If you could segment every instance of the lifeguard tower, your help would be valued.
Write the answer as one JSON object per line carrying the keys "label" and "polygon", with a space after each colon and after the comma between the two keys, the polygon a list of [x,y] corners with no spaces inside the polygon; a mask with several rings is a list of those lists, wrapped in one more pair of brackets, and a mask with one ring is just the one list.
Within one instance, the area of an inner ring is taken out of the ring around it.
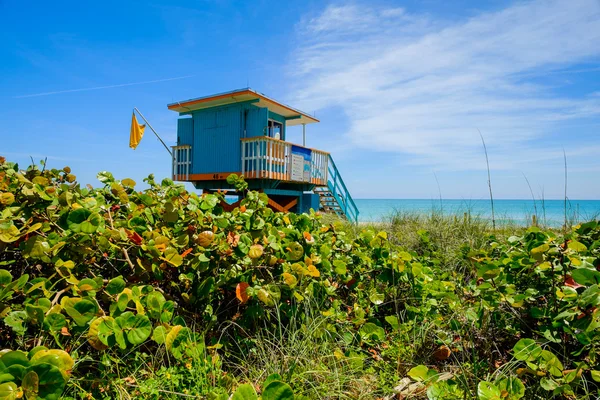
{"label": "lifeguard tower", "polygon": [[247,88],[173,103],[168,108],[179,113],[177,132],[177,145],[173,147],[173,180],[193,183],[196,188],[205,191],[224,190],[231,194],[241,195],[225,180],[231,174],[243,175],[251,189],[265,192],[269,197],[269,206],[275,210],[303,213],[311,209],[334,212],[356,223],[359,212],[338,171],[331,155],[327,152],[298,145],[286,141],[287,126],[304,125],[319,122],[316,118],[272,99],[251,89]]}

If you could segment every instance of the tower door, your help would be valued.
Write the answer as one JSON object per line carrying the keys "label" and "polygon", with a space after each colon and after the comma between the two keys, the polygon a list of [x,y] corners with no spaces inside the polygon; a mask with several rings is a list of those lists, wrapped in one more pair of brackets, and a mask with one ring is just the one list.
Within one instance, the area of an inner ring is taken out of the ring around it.
{"label": "tower door", "polygon": [[268,108],[250,107],[247,111],[246,120],[246,124],[245,128],[246,132],[245,137],[249,137],[264,136],[268,134]]}

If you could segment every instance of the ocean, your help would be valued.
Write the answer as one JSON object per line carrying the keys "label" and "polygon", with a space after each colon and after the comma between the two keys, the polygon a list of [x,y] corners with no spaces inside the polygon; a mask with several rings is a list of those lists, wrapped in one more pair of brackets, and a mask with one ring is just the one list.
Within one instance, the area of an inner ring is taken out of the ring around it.
{"label": "ocean", "polygon": [[[489,199],[473,200],[441,199],[409,199],[354,199],[360,213],[358,222],[385,222],[394,212],[419,213],[430,213],[434,212],[461,216],[465,213],[470,213],[471,217],[491,220],[491,207]],[[536,214],[540,224],[555,227],[562,226],[565,217],[564,200],[547,200],[543,201],[523,200],[501,200],[494,200],[495,219],[498,224],[509,223],[523,225],[531,224],[532,215]],[[600,218],[600,200],[567,200],[567,217],[569,221],[576,223]]]}

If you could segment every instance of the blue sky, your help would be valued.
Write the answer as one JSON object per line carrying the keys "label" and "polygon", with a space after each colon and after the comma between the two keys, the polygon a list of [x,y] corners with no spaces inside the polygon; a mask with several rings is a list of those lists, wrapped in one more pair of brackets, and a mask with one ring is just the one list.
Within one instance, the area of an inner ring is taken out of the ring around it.
{"label": "blue sky", "polygon": [[[280,2],[259,0],[250,2],[216,1],[190,1],[179,7],[170,2],[36,2],[0,1],[0,154],[23,165],[47,156],[50,167],[71,166],[81,182],[97,185],[96,172],[109,169],[119,178],[131,177],[139,182],[150,172],[161,178],[170,175],[169,156],[149,131],[136,151],[127,148],[131,110],[136,105],[171,146],[176,140],[176,113],[167,110],[166,103],[248,86],[319,117],[322,123],[307,126],[308,146],[331,151],[352,193],[359,198],[438,198],[437,178],[444,198],[475,199],[487,197],[487,173],[478,129],[487,140],[495,198],[527,198],[531,196],[523,175],[527,176],[537,197],[562,198],[564,187],[563,147],[568,159],[570,199],[600,199],[600,1],[594,0],[501,2],[429,1]],[[291,131],[291,140],[300,142],[300,130]]]}

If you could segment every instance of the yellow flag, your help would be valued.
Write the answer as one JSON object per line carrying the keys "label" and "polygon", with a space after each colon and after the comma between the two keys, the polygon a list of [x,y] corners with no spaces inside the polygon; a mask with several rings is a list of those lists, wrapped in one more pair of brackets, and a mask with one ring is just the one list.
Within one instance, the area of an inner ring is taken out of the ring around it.
{"label": "yellow flag", "polygon": [[145,125],[140,125],[137,120],[134,112],[132,116],[129,147],[135,149],[139,144],[142,138],[144,133]]}

